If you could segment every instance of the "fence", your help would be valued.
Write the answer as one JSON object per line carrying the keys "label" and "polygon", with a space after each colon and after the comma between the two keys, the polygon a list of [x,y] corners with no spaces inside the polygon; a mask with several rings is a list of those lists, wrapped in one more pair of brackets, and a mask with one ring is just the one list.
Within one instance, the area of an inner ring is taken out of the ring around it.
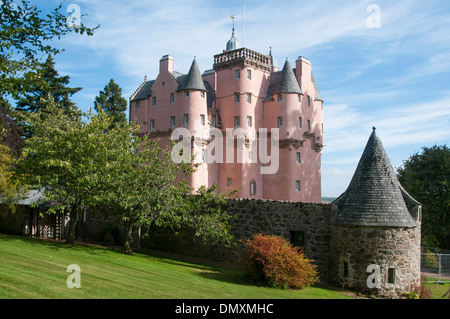
{"label": "fence", "polygon": [[421,253],[421,272],[423,277],[426,277],[426,282],[436,282],[441,283],[450,282],[450,254],[436,253],[429,252],[427,253]]}

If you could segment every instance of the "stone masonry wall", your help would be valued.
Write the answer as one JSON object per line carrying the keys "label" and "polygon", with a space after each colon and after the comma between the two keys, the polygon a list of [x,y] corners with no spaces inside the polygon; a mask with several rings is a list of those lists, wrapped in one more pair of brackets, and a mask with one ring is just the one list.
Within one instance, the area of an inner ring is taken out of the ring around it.
{"label": "stone masonry wall", "polygon": [[290,240],[291,232],[296,231],[304,232],[305,238],[305,244],[304,251],[308,258],[313,259],[318,266],[321,278],[326,278],[328,274],[328,267],[330,240],[330,221],[334,207],[329,204],[290,202],[253,199],[230,199],[227,210],[230,214],[237,214],[238,218],[231,222],[231,232],[234,237],[235,246],[228,248],[222,245],[214,245],[206,246],[197,240],[193,239],[193,235],[188,231],[181,232],[178,236],[173,236],[173,233],[161,230],[151,230],[149,238],[144,238],[141,242],[141,246],[156,249],[161,249],[193,256],[201,257],[219,261],[234,261],[243,246],[240,239],[250,239],[256,233],[278,235]]}
{"label": "stone masonry wall", "polygon": [[[352,289],[369,294],[373,294],[383,297],[400,297],[404,293],[412,290],[413,285],[420,285],[420,227],[414,228],[361,227],[354,226],[332,225],[332,232],[330,258],[330,282],[340,287]],[[380,287],[368,288],[367,280],[374,272],[367,272],[367,267],[372,264],[380,267]],[[388,278],[388,268],[394,269],[390,284]]]}

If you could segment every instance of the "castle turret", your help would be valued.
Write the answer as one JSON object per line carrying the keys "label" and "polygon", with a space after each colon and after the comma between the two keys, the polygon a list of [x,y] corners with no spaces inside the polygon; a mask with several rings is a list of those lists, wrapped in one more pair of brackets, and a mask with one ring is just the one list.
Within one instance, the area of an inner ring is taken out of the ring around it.
{"label": "castle turret", "polygon": [[[330,258],[330,280],[337,285],[363,292],[388,297],[398,297],[420,283],[420,204],[411,197],[401,186],[391,165],[380,140],[377,136],[374,128],[351,181],[346,191],[332,203],[337,206],[337,214],[332,225],[332,232]],[[414,205],[406,205],[407,201]]]}

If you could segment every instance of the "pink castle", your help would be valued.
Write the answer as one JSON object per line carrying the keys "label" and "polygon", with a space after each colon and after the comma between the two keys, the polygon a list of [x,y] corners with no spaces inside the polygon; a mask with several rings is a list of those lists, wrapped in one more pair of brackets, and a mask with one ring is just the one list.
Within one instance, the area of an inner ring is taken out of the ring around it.
{"label": "pink castle", "polygon": [[155,80],[144,81],[130,98],[130,120],[140,124],[142,132],[159,139],[162,146],[167,145],[171,140],[188,142],[189,151],[196,156],[195,161],[200,163],[198,170],[189,177],[190,183],[194,190],[203,185],[209,187],[216,183],[219,193],[231,189],[238,189],[240,198],[250,198],[307,202],[321,202],[321,152],[323,145],[323,102],[311,70],[311,63],[304,57],[297,58],[294,69],[287,59],[281,71],[271,51],[266,55],[239,46],[233,27],[232,36],[223,52],[214,56],[214,68],[201,74],[195,57],[187,75],[174,71],[174,60],[169,54],[161,57],[159,73]]}

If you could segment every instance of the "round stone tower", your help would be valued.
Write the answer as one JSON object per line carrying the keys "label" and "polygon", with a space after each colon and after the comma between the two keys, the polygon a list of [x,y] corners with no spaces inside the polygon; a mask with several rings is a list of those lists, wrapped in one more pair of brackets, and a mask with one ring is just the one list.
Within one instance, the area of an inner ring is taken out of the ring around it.
{"label": "round stone tower", "polygon": [[337,286],[365,293],[387,298],[399,298],[406,292],[411,291],[414,285],[420,285],[420,235],[421,205],[409,195],[399,183],[374,127],[353,177],[346,191],[333,202],[337,207],[337,213],[332,223],[331,232],[330,271],[329,281]]}

